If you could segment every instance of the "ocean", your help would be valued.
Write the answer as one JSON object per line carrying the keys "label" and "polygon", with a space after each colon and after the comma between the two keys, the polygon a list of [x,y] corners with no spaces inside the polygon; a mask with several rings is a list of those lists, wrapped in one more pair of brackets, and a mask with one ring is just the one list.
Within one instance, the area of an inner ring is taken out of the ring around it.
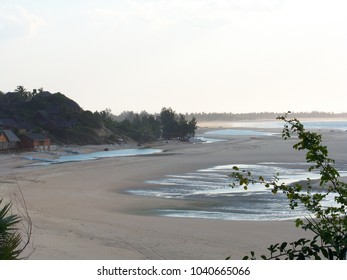
{"label": "ocean", "polygon": [[[323,130],[338,130],[347,131],[347,120],[326,120],[312,121],[305,120],[300,122],[305,126],[306,129]],[[262,129],[275,128],[282,128],[284,123],[284,122],[279,120],[277,121],[263,121],[257,122],[253,121],[247,122],[233,122],[233,127],[256,128]]]}

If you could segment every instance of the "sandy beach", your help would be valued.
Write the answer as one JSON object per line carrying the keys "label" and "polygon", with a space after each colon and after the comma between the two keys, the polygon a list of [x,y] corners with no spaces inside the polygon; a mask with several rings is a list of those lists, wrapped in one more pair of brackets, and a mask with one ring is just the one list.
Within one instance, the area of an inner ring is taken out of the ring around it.
{"label": "sandy beach", "polygon": [[[214,166],[234,163],[279,162],[304,162],[303,153],[292,150],[293,140],[283,141],[280,136],[257,137],[243,136],[228,136],[227,141],[208,144],[181,143],[174,141],[151,143],[150,147],[163,149],[163,153],[151,155],[107,158],[87,161],[31,167],[22,167],[31,163],[20,155],[1,155],[0,172],[0,194],[9,197],[19,195],[18,185],[22,190],[33,225],[32,238],[28,251],[33,250],[30,259],[197,259],[224,259],[229,256],[233,259],[240,259],[251,250],[264,254],[269,244],[285,241],[291,241],[303,236],[304,232],[295,228],[293,221],[232,221],[165,217],[145,215],[147,209],[152,209],[164,206],[189,204],[189,201],[137,196],[126,194],[123,190],[147,186],[143,181],[158,179],[170,174],[180,174]],[[340,164],[347,164],[347,131],[330,131],[323,134],[332,157]],[[103,146],[85,149],[80,151],[104,150]]]}

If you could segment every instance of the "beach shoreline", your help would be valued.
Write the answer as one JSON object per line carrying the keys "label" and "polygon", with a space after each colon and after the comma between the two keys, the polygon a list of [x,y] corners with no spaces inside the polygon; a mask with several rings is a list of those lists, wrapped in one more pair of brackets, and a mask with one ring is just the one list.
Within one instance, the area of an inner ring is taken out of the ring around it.
{"label": "beach shoreline", "polygon": [[[142,214],[148,209],[187,204],[191,202],[130,195],[123,191],[145,185],[144,181],[158,179],[170,174],[180,174],[223,164],[253,164],[257,162],[304,162],[303,153],[292,150],[293,139],[284,141],[278,136],[255,137],[243,136],[227,136],[227,141],[204,144],[181,143],[177,141],[163,141],[149,144],[148,147],[162,149],[164,153],[151,155],[107,158],[82,162],[75,162],[38,167],[21,167],[29,162],[19,156],[9,156],[1,162],[1,181],[0,194],[9,195],[18,192],[18,186],[23,193],[33,225],[32,244],[28,249],[35,248],[29,259],[224,259],[228,257],[239,260],[251,250],[264,254],[269,244],[285,241],[292,241],[307,234],[294,227],[294,221],[232,221],[154,216]],[[347,152],[345,146],[347,134],[336,130],[323,136],[333,157],[340,164],[346,164]],[[102,150],[104,146],[82,147],[84,152]]]}

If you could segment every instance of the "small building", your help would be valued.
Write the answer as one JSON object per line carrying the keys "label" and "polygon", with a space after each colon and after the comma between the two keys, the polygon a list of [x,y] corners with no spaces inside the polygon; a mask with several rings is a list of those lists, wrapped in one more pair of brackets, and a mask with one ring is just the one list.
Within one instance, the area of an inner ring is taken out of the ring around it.
{"label": "small building", "polygon": [[10,130],[4,129],[6,130],[0,130],[0,150],[4,150],[17,149],[20,147],[20,139]]}
{"label": "small building", "polygon": [[45,134],[41,133],[31,133],[24,135],[20,136],[22,144],[22,148],[25,149],[31,149],[46,150],[50,150],[51,142],[51,140]]}

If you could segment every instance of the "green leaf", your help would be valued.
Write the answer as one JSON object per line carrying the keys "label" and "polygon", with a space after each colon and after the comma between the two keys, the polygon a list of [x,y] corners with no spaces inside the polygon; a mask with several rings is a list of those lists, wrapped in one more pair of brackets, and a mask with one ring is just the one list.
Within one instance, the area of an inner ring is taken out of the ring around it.
{"label": "green leaf", "polygon": [[282,252],[284,250],[288,243],[287,242],[283,242],[280,247],[280,251]]}
{"label": "green leaf", "polygon": [[298,227],[302,226],[303,225],[303,221],[299,218],[298,217],[295,221],[295,226]]}

